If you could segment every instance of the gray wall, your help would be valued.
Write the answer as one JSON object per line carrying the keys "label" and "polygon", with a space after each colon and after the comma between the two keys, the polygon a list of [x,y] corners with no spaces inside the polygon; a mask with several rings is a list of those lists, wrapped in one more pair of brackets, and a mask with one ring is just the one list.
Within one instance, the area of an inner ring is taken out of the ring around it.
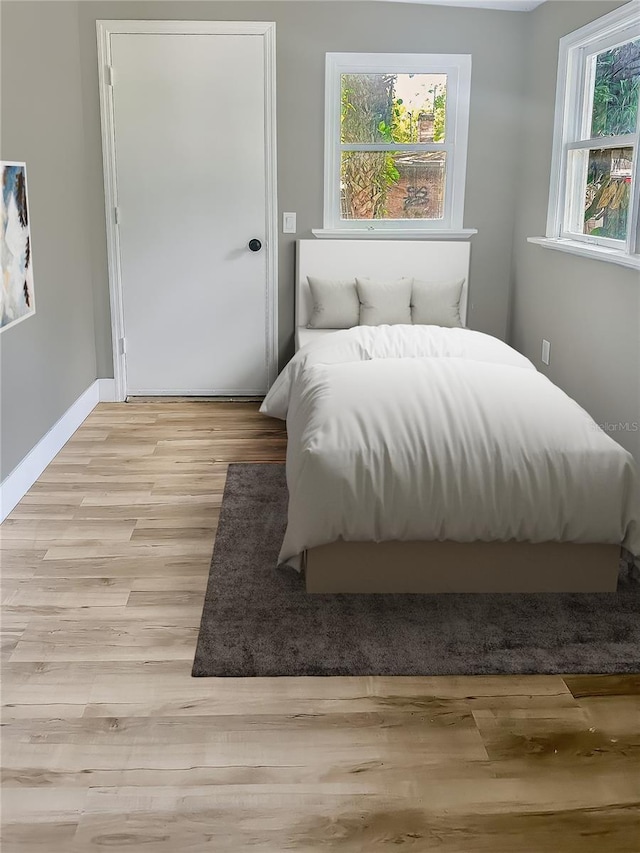
{"label": "gray wall", "polygon": [[[465,223],[481,232],[472,239],[471,326],[505,338],[510,318],[512,342],[538,363],[541,337],[552,341],[552,363],[548,374],[602,422],[640,421],[638,327],[640,290],[636,273],[602,263],[551,252],[526,243],[526,236],[543,234],[546,213],[558,37],[620,4],[551,0],[531,14],[390,3],[328,2],[80,2],[17,2],[2,0],[2,158],[28,162],[37,315],[0,335],[2,362],[2,423],[1,476],[6,476],[96,376],[112,377],[110,327],[97,78],[95,19],[106,18],[252,19],[277,21],[279,208],[298,211],[299,238],[322,224],[324,53],[330,51],[464,52],[474,56]],[[292,343],[294,236],[280,235],[280,362],[289,356]],[[619,433],[620,442],[640,455],[640,433]]]}
{"label": "gray wall", "polygon": [[466,227],[477,227],[480,233],[472,239],[471,300],[470,325],[504,338],[508,320],[512,238],[518,154],[519,110],[524,71],[522,61],[528,17],[522,13],[388,3],[334,2],[181,2],[83,2],[79,3],[84,120],[88,174],[88,218],[92,251],[98,364],[99,376],[113,376],[111,352],[95,31],[95,19],[237,19],[277,21],[278,194],[279,209],[298,212],[298,235],[280,235],[279,330],[280,365],[292,352],[294,247],[296,237],[308,237],[312,228],[322,227],[324,107],[324,56],[327,51],[472,53],[473,61],[468,173],[464,222]]}
{"label": "gray wall", "polygon": [[[544,4],[528,16],[528,66],[523,115],[523,134],[518,211],[514,243],[514,279],[511,342],[588,411],[599,423],[640,422],[640,275],[635,271],[611,264],[545,249],[526,242],[527,236],[543,236],[546,223],[559,38],[623,4],[616,2],[582,2],[555,0]],[[640,460],[640,429],[609,433]],[[551,363],[548,368],[540,363],[541,338],[551,341]]]}
{"label": "gray wall", "polygon": [[76,3],[57,2],[53,3],[2,3],[1,66],[2,123],[0,145],[2,159],[27,162],[36,314],[0,334],[2,433],[0,456],[2,479],[14,468],[82,392],[96,379],[92,288],[84,194],[84,152],[77,15]]}

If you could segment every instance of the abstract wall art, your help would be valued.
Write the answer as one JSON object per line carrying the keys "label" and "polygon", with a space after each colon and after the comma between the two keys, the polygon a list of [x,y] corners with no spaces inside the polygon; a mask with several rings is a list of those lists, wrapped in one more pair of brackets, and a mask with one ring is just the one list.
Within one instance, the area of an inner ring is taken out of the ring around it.
{"label": "abstract wall art", "polygon": [[0,161],[2,195],[0,233],[0,252],[2,268],[2,279],[0,291],[0,332],[35,313],[30,227],[28,209],[26,163]]}

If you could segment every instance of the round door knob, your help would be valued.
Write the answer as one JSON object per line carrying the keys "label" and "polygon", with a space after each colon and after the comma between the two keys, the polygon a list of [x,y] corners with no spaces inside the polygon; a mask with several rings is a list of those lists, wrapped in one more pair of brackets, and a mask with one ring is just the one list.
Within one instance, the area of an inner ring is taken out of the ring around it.
{"label": "round door knob", "polygon": [[258,252],[262,248],[262,244],[260,240],[254,238],[249,241],[248,248],[253,252]]}

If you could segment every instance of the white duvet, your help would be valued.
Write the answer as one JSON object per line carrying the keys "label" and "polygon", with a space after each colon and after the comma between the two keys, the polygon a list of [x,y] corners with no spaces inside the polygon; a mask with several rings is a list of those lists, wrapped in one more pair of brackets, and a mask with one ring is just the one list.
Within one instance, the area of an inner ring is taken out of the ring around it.
{"label": "white duvet", "polygon": [[299,556],[306,549],[338,540],[505,540],[624,544],[633,554],[640,554],[639,474],[633,457],[603,432],[580,406],[535,369],[530,361],[497,339],[478,332],[429,326],[358,327],[333,333],[301,349],[278,377],[260,409],[265,414],[288,420],[287,475],[289,498],[288,524],[279,561],[299,566]]}

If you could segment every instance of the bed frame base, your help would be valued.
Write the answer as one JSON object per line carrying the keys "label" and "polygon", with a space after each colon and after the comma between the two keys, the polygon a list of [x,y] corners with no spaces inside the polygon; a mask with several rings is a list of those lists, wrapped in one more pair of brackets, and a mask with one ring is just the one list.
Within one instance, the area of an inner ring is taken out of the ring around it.
{"label": "bed frame base", "polygon": [[307,593],[481,593],[616,592],[620,546],[597,544],[502,542],[480,542],[426,541],[352,542],[340,541],[307,550],[304,560]]}

